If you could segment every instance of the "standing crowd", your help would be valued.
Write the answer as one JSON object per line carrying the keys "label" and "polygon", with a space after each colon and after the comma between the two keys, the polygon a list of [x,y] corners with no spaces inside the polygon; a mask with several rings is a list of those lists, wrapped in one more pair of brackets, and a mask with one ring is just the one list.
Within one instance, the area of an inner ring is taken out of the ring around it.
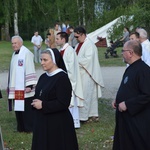
{"label": "standing crowd", "polygon": [[[42,46],[43,40],[36,29],[34,35],[31,39],[31,43],[33,44],[34,56],[28,48],[23,45],[23,39],[19,36],[13,36],[11,40],[13,52],[10,64],[10,67],[8,77],[8,86],[7,90],[8,94],[8,105],[9,111],[15,110],[17,125],[16,131],[19,132],[33,133],[32,144],[32,150],[47,150],[51,149],[56,150],[78,150],[78,143],[76,135],[75,128],[80,128],[81,124],[93,121],[99,121],[98,100],[102,95],[101,89],[104,85],[99,62],[97,49],[95,45],[86,35],[86,30],[82,27],[73,28],[72,26],[65,29],[64,23],[63,26],[63,30],[59,30],[59,25],[55,23],[55,27],[49,29],[44,42],[46,46],[46,50],[42,50]],[[45,72],[37,80],[34,62],[36,63],[40,63]],[[0,90],[0,99],[2,96]]]}
{"label": "standing crowd", "polygon": [[[45,50],[41,50],[43,39],[36,30],[31,40],[32,45],[33,43],[34,56],[31,51],[23,45],[23,39],[19,36],[13,36],[11,40],[13,52],[8,77],[8,86],[7,90],[8,94],[8,103],[9,111],[15,110],[15,112],[17,123],[17,131],[20,132],[33,133],[32,144],[32,150],[79,150],[75,128],[80,128],[81,123],[95,122],[99,121],[98,100],[102,95],[102,91],[101,90],[104,86],[98,55],[97,47],[87,36],[86,30],[80,26],[75,28],[71,26],[67,28],[63,23],[61,31],[58,24],[55,24],[54,28],[49,29],[44,42],[46,46]],[[149,126],[150,126],[149,114],[150,108],[150,92],[149,88],[150,84],[150,42],[146,30],[139,28],[134,32],[130,33],[127,27],[125,27],[123,37],[119,40],[123,42],[122,57],[127,66],[115,99],[112,103],[112,107],[116,110],[116,123],[113,146],[113,150],[149,150],[150,146],[149,142],[150,134]],[[34,62],[36,63],[40,63],[45,72],[40,76],[38,82],[37,80]],[[0,92],[0,98],[2,98],[1,90]]]}

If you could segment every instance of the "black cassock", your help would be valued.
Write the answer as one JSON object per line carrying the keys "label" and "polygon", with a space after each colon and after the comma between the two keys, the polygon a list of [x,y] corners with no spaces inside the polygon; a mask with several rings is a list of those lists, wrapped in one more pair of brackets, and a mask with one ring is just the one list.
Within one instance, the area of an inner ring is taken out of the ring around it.
{"label": "black cassock", "polygon": [[70,104],[71,94],[72,90],[70,82],[66,73],[62,72],[59,72],[53,76],[49,77],[46,73],[41,76],[38,82],[35,93],[35,98],[42,100],[42,109],[40,110],[35,110],[34,127],[33,131],[32,150],[78,150],[78,145],[75,131],[74,126],[73,119],[68,108]]}
{"label": "black cassock", "polygon": [[127,107],[127,111],[123,112],[119,112],[117,108],[116,111],[116,126],[115,130],[114,141],[113,150],[150,150],[150,68],[140,59],[135,62],[128,67],[125,72],[119,89],[116,98],[116,104],[118,104],[124,100]]}

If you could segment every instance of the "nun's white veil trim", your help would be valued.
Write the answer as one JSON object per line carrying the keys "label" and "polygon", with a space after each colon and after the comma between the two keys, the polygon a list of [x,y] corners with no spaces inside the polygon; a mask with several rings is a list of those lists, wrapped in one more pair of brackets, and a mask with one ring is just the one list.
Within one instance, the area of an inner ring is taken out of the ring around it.
{"label": "nun's white veil trim", "polygon": [[56,64],[55,56],[53,50],[49,48],[45,49],[48,50],[49,50],[51,54],[53,62],[54,63]]}

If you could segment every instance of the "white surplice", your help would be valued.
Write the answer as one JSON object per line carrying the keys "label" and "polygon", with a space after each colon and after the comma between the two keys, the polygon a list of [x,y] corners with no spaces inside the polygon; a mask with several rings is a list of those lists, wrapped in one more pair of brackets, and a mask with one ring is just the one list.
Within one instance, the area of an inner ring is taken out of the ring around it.
{"label": "white surplice", "polygon": [[[25,88],[25,87],[30,85],[35,85],[37,84],[37,80],[34,66],[33,59],[34,55],[31,52],[31,51],[26,48],[27,47],[22,46],[19,53],[21,53],[22,50],[26,49],[25,57],[24,76],[24,80],[23,78],[24,84],[24,90]],[[15,54],[15,51],[12,56],[10,67],[9,78],[9,82],[8,87],[9,85],[8,89],[9,87],[8,99],[14,99],[15,97],[15,92],[17,72],[16,69],[18,64],[18,60],[19,54]],[[24,98],[28,98],[34,96],[35,92],[35,87],[33,86],[32,91],[28,93],[24,93]]]}
{"label": "white surplice", "polygon": [[[85,121],[89,119],[87,118],[94,116],[94,117],[98,117],[99,116],[98,111],[98,98],[100,98],[102,96],[101,87],[104,87],[104,85],[101,70],[98,58],[98,53],[97,48],[93,42],[90,39],[86,38],[79,51],[78,56],[78,60],[80,68],[81,78],[83,88],[84,102],[84,107],[79,109],[80,115],[80,120]],[[78,43],[75,49],[76,50],[78,46]]]}
{"label": "white surplice", "polygon": [[59,50],[65,50],[63,55],[63,59],[67,70],[68,76],[70,80],[72,87],[72,96],[70,106],[70,111],[72,114],[74,121],[75,127],[78,128],[80,127],[80,123],[79,116],[78,107],[83,107],[83,103],[84,99],[83,95],[82,84],[80,75],[79,66],[76,54],[73,48],[67,43]]}

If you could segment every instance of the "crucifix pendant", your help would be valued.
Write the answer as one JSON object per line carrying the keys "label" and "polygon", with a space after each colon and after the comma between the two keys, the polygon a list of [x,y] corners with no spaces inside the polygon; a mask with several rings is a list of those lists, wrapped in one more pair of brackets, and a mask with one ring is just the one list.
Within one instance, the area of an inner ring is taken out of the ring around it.
{"label": "crucifix pendant", "polygon": [[42,94],[42,91],[41,89],[39,96],[43,95]]}

